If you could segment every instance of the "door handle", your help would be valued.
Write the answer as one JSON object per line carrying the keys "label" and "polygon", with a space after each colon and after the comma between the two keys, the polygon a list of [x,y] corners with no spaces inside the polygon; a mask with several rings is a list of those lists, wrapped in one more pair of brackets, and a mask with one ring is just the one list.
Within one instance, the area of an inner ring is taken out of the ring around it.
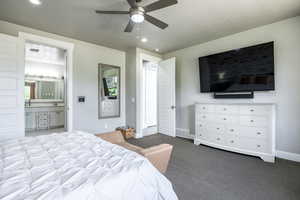
{"label": "door handle", "polygon": [[177,107],[175,106],[171,106],[171,109],[175,109]]}

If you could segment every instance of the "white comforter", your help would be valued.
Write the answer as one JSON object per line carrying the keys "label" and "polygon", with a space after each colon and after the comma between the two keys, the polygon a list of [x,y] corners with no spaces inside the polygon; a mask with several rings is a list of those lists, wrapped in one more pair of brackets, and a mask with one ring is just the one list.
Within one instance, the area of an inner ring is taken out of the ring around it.
{"label": "white comforter", "polygon": [[160,173],[152,166],[148,160],[138,154],[104,141],[99,138],[87,133],[79,132],[74,133],[62,133],[8,141],[0,143],[0,174],[0,199],[3,200],[177,200],[177,197],[173,190],[171,183]]}

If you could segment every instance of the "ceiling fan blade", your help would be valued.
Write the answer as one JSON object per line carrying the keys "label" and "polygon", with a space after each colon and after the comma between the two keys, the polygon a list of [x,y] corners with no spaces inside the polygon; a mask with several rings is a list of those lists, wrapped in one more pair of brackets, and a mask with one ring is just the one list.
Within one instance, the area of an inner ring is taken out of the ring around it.
{"label": "ceiling fan blade", "polygon": [[124,32],[132,32],[132,31],[134,27],[134,22],[131,20],[130,20],[125,29]]}
{"label": "ceiling fan blade", "polygon": [[178,1],[176,0],[161,0],[157,1],[151,4],[144,7],[144,10],[147,12],[155,11],[156,10],[171,6],[178,3]]}
{"label": "ceiling fan blade", "polygon": [[146,20],[156,26],[162,29],[164,29],[168,27],[168,24],[167,24],[160,20],[149,15],[146,14],[144,15]]}
{"label": "ceiling fan blade", "polygon": [[127,0],[128,4],[133,8],[139,7],[138,6],[136,0]]}
{"label": "ceiling fan blade", "polygon": [[96,10],[95,12],[99,14],[128,14],[131,12],[127,11],[106,11]]}

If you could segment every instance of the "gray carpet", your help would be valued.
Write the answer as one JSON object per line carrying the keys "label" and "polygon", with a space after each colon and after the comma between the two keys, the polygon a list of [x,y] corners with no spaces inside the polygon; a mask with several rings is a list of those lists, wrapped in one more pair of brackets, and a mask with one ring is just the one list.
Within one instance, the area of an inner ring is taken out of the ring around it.
{"label": "gray carpet", "polygon": [[191,140],[170,137],[162,135],[152,135],[139,140],[132,139],[128,142],[145,147],[149,147],[156,144],[167,143],[174,145],[174,149],[171,161],[166,175],[173,184],[174,189],[180,200],[300,200],[300,163],[291,162],[286,160],[277,159],[275,164],[266,163],[258,158],[254,157],[237,154],[216,149],[204,146],[195,146]]}

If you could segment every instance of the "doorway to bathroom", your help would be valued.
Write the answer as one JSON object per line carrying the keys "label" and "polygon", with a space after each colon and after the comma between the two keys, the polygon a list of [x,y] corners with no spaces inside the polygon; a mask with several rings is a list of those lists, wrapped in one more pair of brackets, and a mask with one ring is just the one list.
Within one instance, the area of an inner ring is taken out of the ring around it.
{"label": "doorway to bathroom", "polygon": [[25,114],[25,136],[33,136],[64,132],[67,130],[67,103],[66,93],[67,83],[66,79],[67,69],[67,50],[37,42],[25,41],[25,75],[24,82]]}

